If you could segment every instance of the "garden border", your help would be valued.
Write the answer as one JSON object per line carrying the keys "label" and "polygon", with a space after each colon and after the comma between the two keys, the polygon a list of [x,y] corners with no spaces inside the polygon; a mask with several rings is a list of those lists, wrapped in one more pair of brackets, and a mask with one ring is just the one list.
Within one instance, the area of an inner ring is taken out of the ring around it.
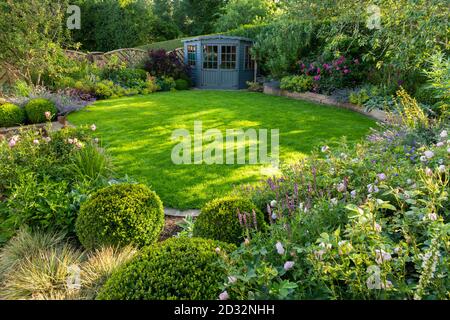
{"label": "garden border", "polygon": [[264,84],[264,88],[263,93],[265,94],[286,97],[298,100],[304,100],[345,109],[357,112],[364,115],[379,121],[383,122],[387,122],[390,120],[391,116],[387,113],[381,110],[373,110],[369,112],[364,111],[361,107],[350,103],[340,102],[335,98],[331,96],[310,92],[301,93],[284,90],[279,87],[278,82],[268,82]]}

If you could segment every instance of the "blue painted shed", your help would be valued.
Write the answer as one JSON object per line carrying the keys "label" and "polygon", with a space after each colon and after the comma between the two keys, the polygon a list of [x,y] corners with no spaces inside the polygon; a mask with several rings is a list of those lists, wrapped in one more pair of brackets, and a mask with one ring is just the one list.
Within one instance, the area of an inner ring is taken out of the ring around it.
{"label": "blue painted shed", "polygon": [[247,87],[246,82],[254,80],[255,68],[255,63],[250,54],[253,43],[251,39],[241,37],[218,35],[212,35],[210,36],[202,36],[183,40],[184,44],[184,58],[185,62],[191,69],[191,76],[195,87],[206,89],[242,89]]}

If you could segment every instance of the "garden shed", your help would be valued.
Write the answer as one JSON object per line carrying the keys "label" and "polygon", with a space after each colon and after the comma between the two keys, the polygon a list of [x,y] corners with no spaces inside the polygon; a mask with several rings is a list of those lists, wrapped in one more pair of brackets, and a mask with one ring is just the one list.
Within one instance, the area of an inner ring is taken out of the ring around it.
{"label": "garden shed", "polygon": [[255,63],[250,54],[253,43],[251,39],[241,37],[218,35],[213,35],[209,36],[202,36],[183,40],[184,44],[184,58],[185,62],[191,69],[191,75],[194,85],[199,88],[208,89],[242,89],[247,87],[246,82],[254,80],[255,70]]}

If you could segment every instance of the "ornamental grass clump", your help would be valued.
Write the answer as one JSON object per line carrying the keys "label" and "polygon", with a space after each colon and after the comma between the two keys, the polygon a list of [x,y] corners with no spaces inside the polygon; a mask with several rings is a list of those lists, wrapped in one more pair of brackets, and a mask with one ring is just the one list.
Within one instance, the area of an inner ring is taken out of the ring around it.
{"label": "ornamental grass clump", "polygon": [[82,205],[76,221],[76,232],[79,239],[83,246],[87,249],[92,249],[103,245],[124,246],[129,244],[134,245],[139,247],[151,244],[157,240],[164,224],[164,211],[162,203],[159,197],[145,185],[139,184],[117,184],[102,189],[93,194],[89,200]]}
{"label": "ornamental grass clump", "polygon": [[226,276],[218,262],[225,258],[227,254],[235,249],[234,245],[223,243],[216,241],[198,238],[184,238],[172,238],[156,245],[144,248],[137,257],[114,273],[101,290],[96,299],[103,300],[210,300],[217,299],[220,293],[220,286]]}

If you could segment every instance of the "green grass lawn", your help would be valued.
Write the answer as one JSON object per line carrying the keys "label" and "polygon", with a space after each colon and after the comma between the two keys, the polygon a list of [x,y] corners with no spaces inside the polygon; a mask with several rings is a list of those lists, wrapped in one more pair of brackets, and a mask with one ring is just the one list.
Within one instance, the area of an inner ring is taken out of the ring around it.
{"label": "green grass lawn", "polygon": [[178,142],[171,139],[173,130],[183,128],[193,132],[194,121],[203,121],[203,132],[214,127],[225,133],[226,129],[252,128],[280,129],[280,157],[283,162],[290,162],[303,156],[325,144],[332,145],[337,142],[344,136],[352,143],[366,134],[371,126],[375,125],[374,121],[354,112],[307,102],[249,92],[235,91],[209,91],[193,90],[188,91],[157,93],[150,95],[99,101],[86,109],[70,115],[69,121],[75,125],[96,124],[98,135],[113,157],[118,173],[128,175],[137,180],[148,184],[158,193],[166,206],[180,209],[199,208],[207,201],[230,191],[234,185],[259,181],[266,174],[272,174],[267,165],[176,165],[172,163],[171,156],[172,149]]}

